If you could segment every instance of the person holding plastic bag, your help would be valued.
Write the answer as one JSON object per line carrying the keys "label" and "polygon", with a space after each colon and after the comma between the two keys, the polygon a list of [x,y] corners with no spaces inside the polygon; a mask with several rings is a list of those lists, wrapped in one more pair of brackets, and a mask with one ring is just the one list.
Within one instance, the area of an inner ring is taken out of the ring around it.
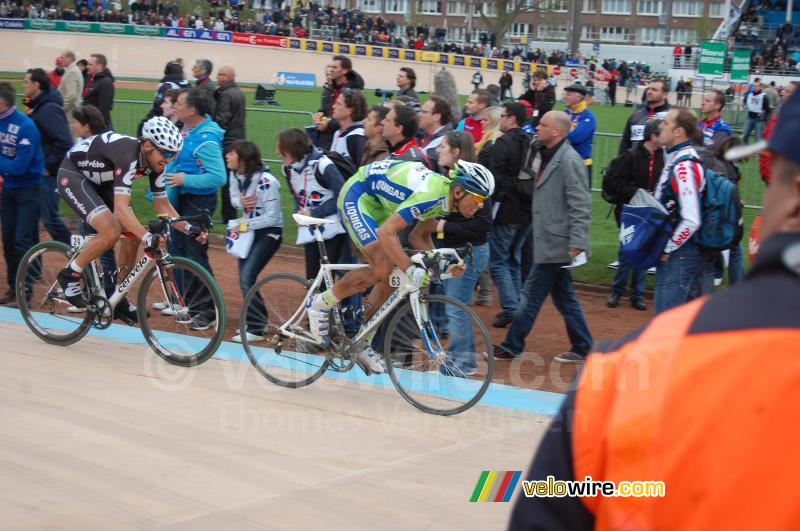
{"label": "person holding plastic bag", "polygon": [[[243,216],[228,222],[226,244],[227,252],[238,258],[239,280],[242,293],[244,297],[255,283],[258,276],[281,245],[283,221],[280,196],[280,183],[262,163],[261,154],[256,144],[248,140],[235,140],[225,156],[229,177],[231,205],[243,211]],[[267,316],[263,300],[257,293],[248,309],[247,320],[247,341],[261,340]],[[231,340],[238,343],[242,342],[241,333],[237,333]]]}

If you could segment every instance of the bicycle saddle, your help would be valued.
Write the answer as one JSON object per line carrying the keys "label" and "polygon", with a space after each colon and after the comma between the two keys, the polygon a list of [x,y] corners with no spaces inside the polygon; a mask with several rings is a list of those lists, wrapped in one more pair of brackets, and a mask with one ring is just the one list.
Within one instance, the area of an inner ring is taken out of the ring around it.
{"label": "bicycle saddle", "polygon": [[336,222],[331,220],[322,218],[317,218],[300,214],[295,212],[292,216],[298,225],[305,226],[315,226],[327,224]]}

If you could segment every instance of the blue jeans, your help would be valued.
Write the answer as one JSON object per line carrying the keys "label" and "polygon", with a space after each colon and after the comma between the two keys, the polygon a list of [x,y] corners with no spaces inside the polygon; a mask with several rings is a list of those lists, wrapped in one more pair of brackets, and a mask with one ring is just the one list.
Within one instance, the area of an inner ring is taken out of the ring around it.
{"label": "blue jeans", "polygon": [[613,282],[613,292],[621,296],[625,290],[629,275],[631,276],[631,289],[630,300],[643,299],[645,286],[647,270],[644,268],[636,268],[620,255],[618,255],[618,267]]}
{"label": "blue jeans", "polygon": [[521,268],[522,248],[528,232],[530,232],[530,225],[514,224],[494,224],[489,238],[491,263],[490,268],[493,280],[498,289],[501,307],[506,315],[512,316],[516,310],[519,302],[519,296],[521,285]]}
{"label": "blue jeans", "polygon": [[[169,253],[194,260],[203,267],[213,276],[213,272],[208,257],[208,243],[203,244],[175,229],[171,229],[171,237],[172,243],[169,247]],[[210,293],[204,293],[204,289],[197,278],[191,275],[191,278],[177,279],[182,285],[185,294],[191,294],[192,302],[190,310],[193,314],[201,314],[210,319],[214,318],[214,309]],[[179,199],[178,212],[181,216],[198,214],[207,209],[211,213],[215,212],[217,204],[217,193],[208,195],[182,194]]]}
{"label": "blue jeans", "polygon": [[741,241],[740,244],[730,249],[730,252],[728,268],[728,273],[729,287],[743,280],[744,272],[743,257],[744,253]]}
{"label": "blue jeans", "polygon": [[[281,245],[282,241],[282,228],[263,228],[255,231],[253,243],[247,258],[238,260],[239,280],[241,291],[244,297],[256,282],[258,276]],[[267,311],[260,293],[256,293],[252,303],[248,308],[247,315],[247,327],[250,332],[262,333],[267,323]],[[273,235],[279,236],[276,240]]]}
{"label": "blue jeans", "polygon": [[690,241],[671,253],[667,262],[661,262],[657,267],[655,283],[655,313],[657,314],[681,305],[703,295],[713,292],[713,283],[714,253],[704,253]]}
{"label": "blue jeans", "polygon": [[[21,259],[28,250],[39,241],[38,220],[39,220],[40,190],[39,186],[31,186],[15,189],[4,188],[0,196],[0,222],[2,229],[3,252],[6,264],[6,272],[9,291],[16,292],[16,275]],[[26,282],[26,292],[30,289],[33,278],[28,278]]]}
{"label": "blue jeans", "polygon": [[[740,242],[740,244],[730,249],[728,263],[728,275],[729,287],[741,281],[744,275],[743,258],[743,250]],[[714,265],[714,280],[718,279],[722,280],[724,277],[724,258],[721,252],[715,256]]]}
{"label": "blue jeans", "polygon": [[518,354],[522,352],[526,338],[533,326],[543,303],[548,295],[552,296],[553,302],[564,319],[571,344],[570,351],[585,357],[590,351],[593,340],[579,302],[573,290],[570,270],[561,267],[567,263],[558,264],[535,264],[522,289],[519,307],[516,312],[506,337],[501,346],[513,353]]}
{"label": "blue jeans", "polygon": [[765,125],[765,121],[754,118],[749,118],[748,116],[742,139],[746,145],[748,142],[751,134],[755,129],[756,135],[756,143],[761,139]]}
{"label": "blue jeans", "polygon": [[60,197],[58,193],[55,178],[44,176],[43,183],[40,188],[40,209],[42,221],[46,229],[53,239],[64,243],[68,245],[71,243],[71,233],[59,216],[59,203]]}
{"label": "blue jeans", "polygon": [[[458,368],[452,372],[456,375],[460,375],[476,367],[475,352],[475,344],[471,321],[465,313],[459,310],[452,305],[447,305],[445,309],[450,335],[450,354]],[[464,274],[457,278],[447,279],[443,282],[444,294],[463,303],[468,305],[471,301],[475,286],[481,273],[486,269],[489,259],[489,243],[481,245],[474,246],[472,260]]]}

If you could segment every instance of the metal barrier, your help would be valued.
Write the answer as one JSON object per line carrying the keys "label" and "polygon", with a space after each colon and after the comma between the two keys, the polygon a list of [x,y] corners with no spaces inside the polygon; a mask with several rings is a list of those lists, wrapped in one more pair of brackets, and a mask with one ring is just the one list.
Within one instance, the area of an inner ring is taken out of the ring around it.
{"label": "metal barrier", "polygon": [[[603,170],[617,155],[622,135],[610,133],[596,133],[594,138],[592,158],[593,164],[593,192],[600,192]],[[757,161],[751,160],[739,166],[742,177],[739,187],[740,196],[746,208],[761,209],[764,186],[758,170]]]}
{"label": "metal barrier", "polygon": [[[248,107],[246,116],[247,136],[260,147],[265,162],[282,162],[275,155],[276,138],[279,132],[289,128],[302,128],[312,124],[312,112],[284,110],[267,108]],[[112,115],[112,120],[116,131],[124,134],[136,135],[138,124],[149,111],[152,102],[129,100],[116,100]],[[593,191],[599,192],[604,168],[617,156],[621,135],[612,133],[595,133],[593,145]],[[750,161],[740,166],[742,180],[740,184],[740,195],[747,208],[760,208],[764,187],[759,175],[756,161]]]}
{"label": "metal barrier", "polygon": [[[258,145],[261,150],[263,159],[268,162],[281,162],[274,156],[277,136],[279,132],[291,128],[302,128],[312,124],[312,112],[282,110],[269,108],[247,107],[246,112],[246,121],[247,137]],[[115,131],[124,134],[136,136],[139,124],[150,110],[152,102],[133,100],[115,100],[112,112],[112,120]]]}

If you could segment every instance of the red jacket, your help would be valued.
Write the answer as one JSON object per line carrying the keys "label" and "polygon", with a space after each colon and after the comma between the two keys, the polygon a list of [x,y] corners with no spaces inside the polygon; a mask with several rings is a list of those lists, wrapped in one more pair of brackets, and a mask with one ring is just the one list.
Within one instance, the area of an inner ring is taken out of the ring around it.
{"label": "red jacket", "polygon": [[[763,150],[759,156],[759,170],[763,180],[767,185],[770,183],[771,177],[771,153],[767,150]],[[765,140],[769,139],[772,135],[773,130],[778,117],[776,112],[771,118],[766,125],[763,132],[763,139]]]}

